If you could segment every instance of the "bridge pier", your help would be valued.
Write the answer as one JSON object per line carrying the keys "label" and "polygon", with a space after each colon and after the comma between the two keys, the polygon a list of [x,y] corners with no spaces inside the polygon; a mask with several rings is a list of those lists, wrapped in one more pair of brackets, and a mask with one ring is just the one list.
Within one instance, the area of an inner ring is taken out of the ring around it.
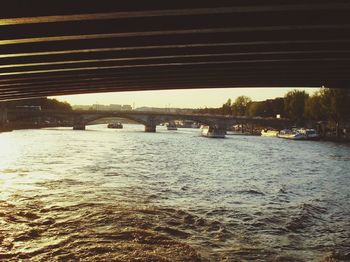
{"label": "bridge pier", "polygon": [[254,125],[252,122],[250,125],[250,134],[253,134],[254,132]]}
{"label": "bridge pier", "polygon": [[73,126],[73,130],[85,130],[86,128],[85,124],[74,124]]}
{"label": "bridge pier", "polygon": [[213,128],[218,131],[226,134],[227,130],[227,127],[223,125],[214,125]]}
{"label": "bridge pier", "polygon": [[75,118],[74,116],[73,125],[73,130],[85,130],[86,128],[85,121],[84,123],[84,118],[81,116],[76,116]]}
{"label": "bridge pier", "polygon": [[11,129],[9,127],[9,123],[8,118],[7,109],[5,105],[1,105],[0,108],[0,132],[11,131]]}
{"label": "bridge pier", "polygon": [[156,126],[154,125],[145,125],[145,132],[156,132]]}

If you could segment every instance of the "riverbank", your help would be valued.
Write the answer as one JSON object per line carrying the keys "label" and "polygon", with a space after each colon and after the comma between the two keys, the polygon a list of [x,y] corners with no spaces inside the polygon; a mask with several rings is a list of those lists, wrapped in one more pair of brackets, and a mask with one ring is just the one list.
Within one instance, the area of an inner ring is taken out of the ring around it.
{"label": "riverbank", "polygon": [[[350,137],[348,136],[323,136],[322,138],[321,136],[319,141],[327,141],[341,143],[350,143]],[[237,131],[227,131],[226,135],[229,136],[261,136],[260,132],[256,132],[252,133]]]}
{"label": "riverbank", "polygon": [[341,143],[350,143],[350,138],[349,136],[345,137],[344,135],[344,137],[340,136],[342,137],[333,136],[330,136],[326,137],[321,137],[320,141],[327,141]]}

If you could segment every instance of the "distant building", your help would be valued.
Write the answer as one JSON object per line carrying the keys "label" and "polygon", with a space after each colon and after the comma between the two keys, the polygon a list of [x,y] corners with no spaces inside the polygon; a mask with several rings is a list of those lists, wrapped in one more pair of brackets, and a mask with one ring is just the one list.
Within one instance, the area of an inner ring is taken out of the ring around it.
{"label": "distant building", "polygon": [[122,110],[128,110],[128,111],[132,110],[132,106],[130,105],[123,105],[122,108]]}
{"label": "distant building", "polygon": [[192,113],[193,109],[175,108],[166,108],[148,107],[141,107],[134,109],[137,111],[142,111],[155,112],[172,113]]}
{"label": "distant building", "polygon": [[[94,104],[92,105],[74,105],[71,107],[75,110],[87,110],[108,111],[130,111],[134,108],[130,105],[124,104],[126,105],[114,104],[107,105],[99,104]],[[192,113],[194,109],[184,108],[168,108],[148,107],[140,107],[133,110],[140,111],[158,112],[173,113]]]}
{"label": "distant building", "polygon": [[109,109],[107,107],[109,106],[98,104],[93,104],[92,107],[93,110],[101,111],[105,111]]}
{"label": "distant building", "polygon": [[122,105],[116,104],[110,104],[109,106],[109,110],[113,110],[118,111],[122,110]]}
{"label": "distant building", "polygon": [[71,107],[76,110],[87,110],[106,111],[115,111],[128,110],[132,110],[132,106],[130,105],[126,105],[112,104],[108,105],[98,104],[94,104],[92,105],[75,105]]}
{"label": "distant building", "polygon": [[92,106],[90,105],[74,105],[72,106],[73,110],[90,110]]}

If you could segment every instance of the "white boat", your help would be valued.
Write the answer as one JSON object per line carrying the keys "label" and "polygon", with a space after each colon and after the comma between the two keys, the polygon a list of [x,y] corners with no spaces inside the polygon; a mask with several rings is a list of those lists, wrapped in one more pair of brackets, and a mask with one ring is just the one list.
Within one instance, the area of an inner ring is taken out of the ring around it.
{"label": "white boat", "polygon": [[263,129],[261,132],[261,136],[272,137],[277,137],[277,136],[279,132],[280,131],[275,130]]}
{"label": "white boat", "polygon": [[283,129],[285,130],[281,130],[278,134],[277,137],[286,139],[297,140],[305,140],[306,136],[297,131],[293,131],[288,129]]}
{"label": "white boat", "polygon": [[169,123],[166,125],[167,129],[168,130],[177,130],[177,126],[173,123]]}
{"label": "white boat", "polygon": [[299,129],[298,132],[304,135],[306,140],[318,140],[320,139],[320,135],[317,133],[315,129],[309,129],[301,128],[303,129]]}
{"label": "white boat", "polygon": [[201,134],[202,136],[212,138],[225,138],[225,134],[226,132],[224,130],[220,130],[210,126],[204,126],[202,129]]}
{"label": "white boat", "polygon": [[118,122],[116,123],[110,123],[106,126],[109,128],[122,129],[123,127],[122,123]]}

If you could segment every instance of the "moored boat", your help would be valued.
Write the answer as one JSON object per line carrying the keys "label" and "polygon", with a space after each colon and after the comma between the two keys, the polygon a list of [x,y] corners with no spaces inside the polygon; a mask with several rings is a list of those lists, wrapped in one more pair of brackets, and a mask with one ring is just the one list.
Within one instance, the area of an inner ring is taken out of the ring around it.
{"label": "moored boat", "polygon": [[123,127],[122,123],[118,122],[116,123],[110,123],[106,126],[109,128],[122,129]]}
{"label": "moored boat", "polygon": [[261,132],[261,136],[272,137],[277,137],[277,136],[279,132],[280,131],[275,130],[263,129]]}
{"label": "moored boat", "polygon": [[225,138],[225,130],[223,130],[217,129],[211,126],[204,126],[202,129],[201,134],[202,136],[212,138]]}
{"label": "moored boat", "polygon": [[167,125],[166,123],[167,130],[177,130],[177,125],[176,127],[175,123],[168,123]]}
{"label": "moored boat", "polygon": [[281,130],[278,134],[277,137],[286,139],[297,140],[304,140],[306,136],[297,131],[293,131],[288,129],[283,129],[285,130]]}
{"label": "moored boat", "polygon": [[303,129],[299,129],[298,132],[304,135],[306,140],[318,140],[320,139],[320,135],[317,133],[315,129],[309,129],[301,128]]}

